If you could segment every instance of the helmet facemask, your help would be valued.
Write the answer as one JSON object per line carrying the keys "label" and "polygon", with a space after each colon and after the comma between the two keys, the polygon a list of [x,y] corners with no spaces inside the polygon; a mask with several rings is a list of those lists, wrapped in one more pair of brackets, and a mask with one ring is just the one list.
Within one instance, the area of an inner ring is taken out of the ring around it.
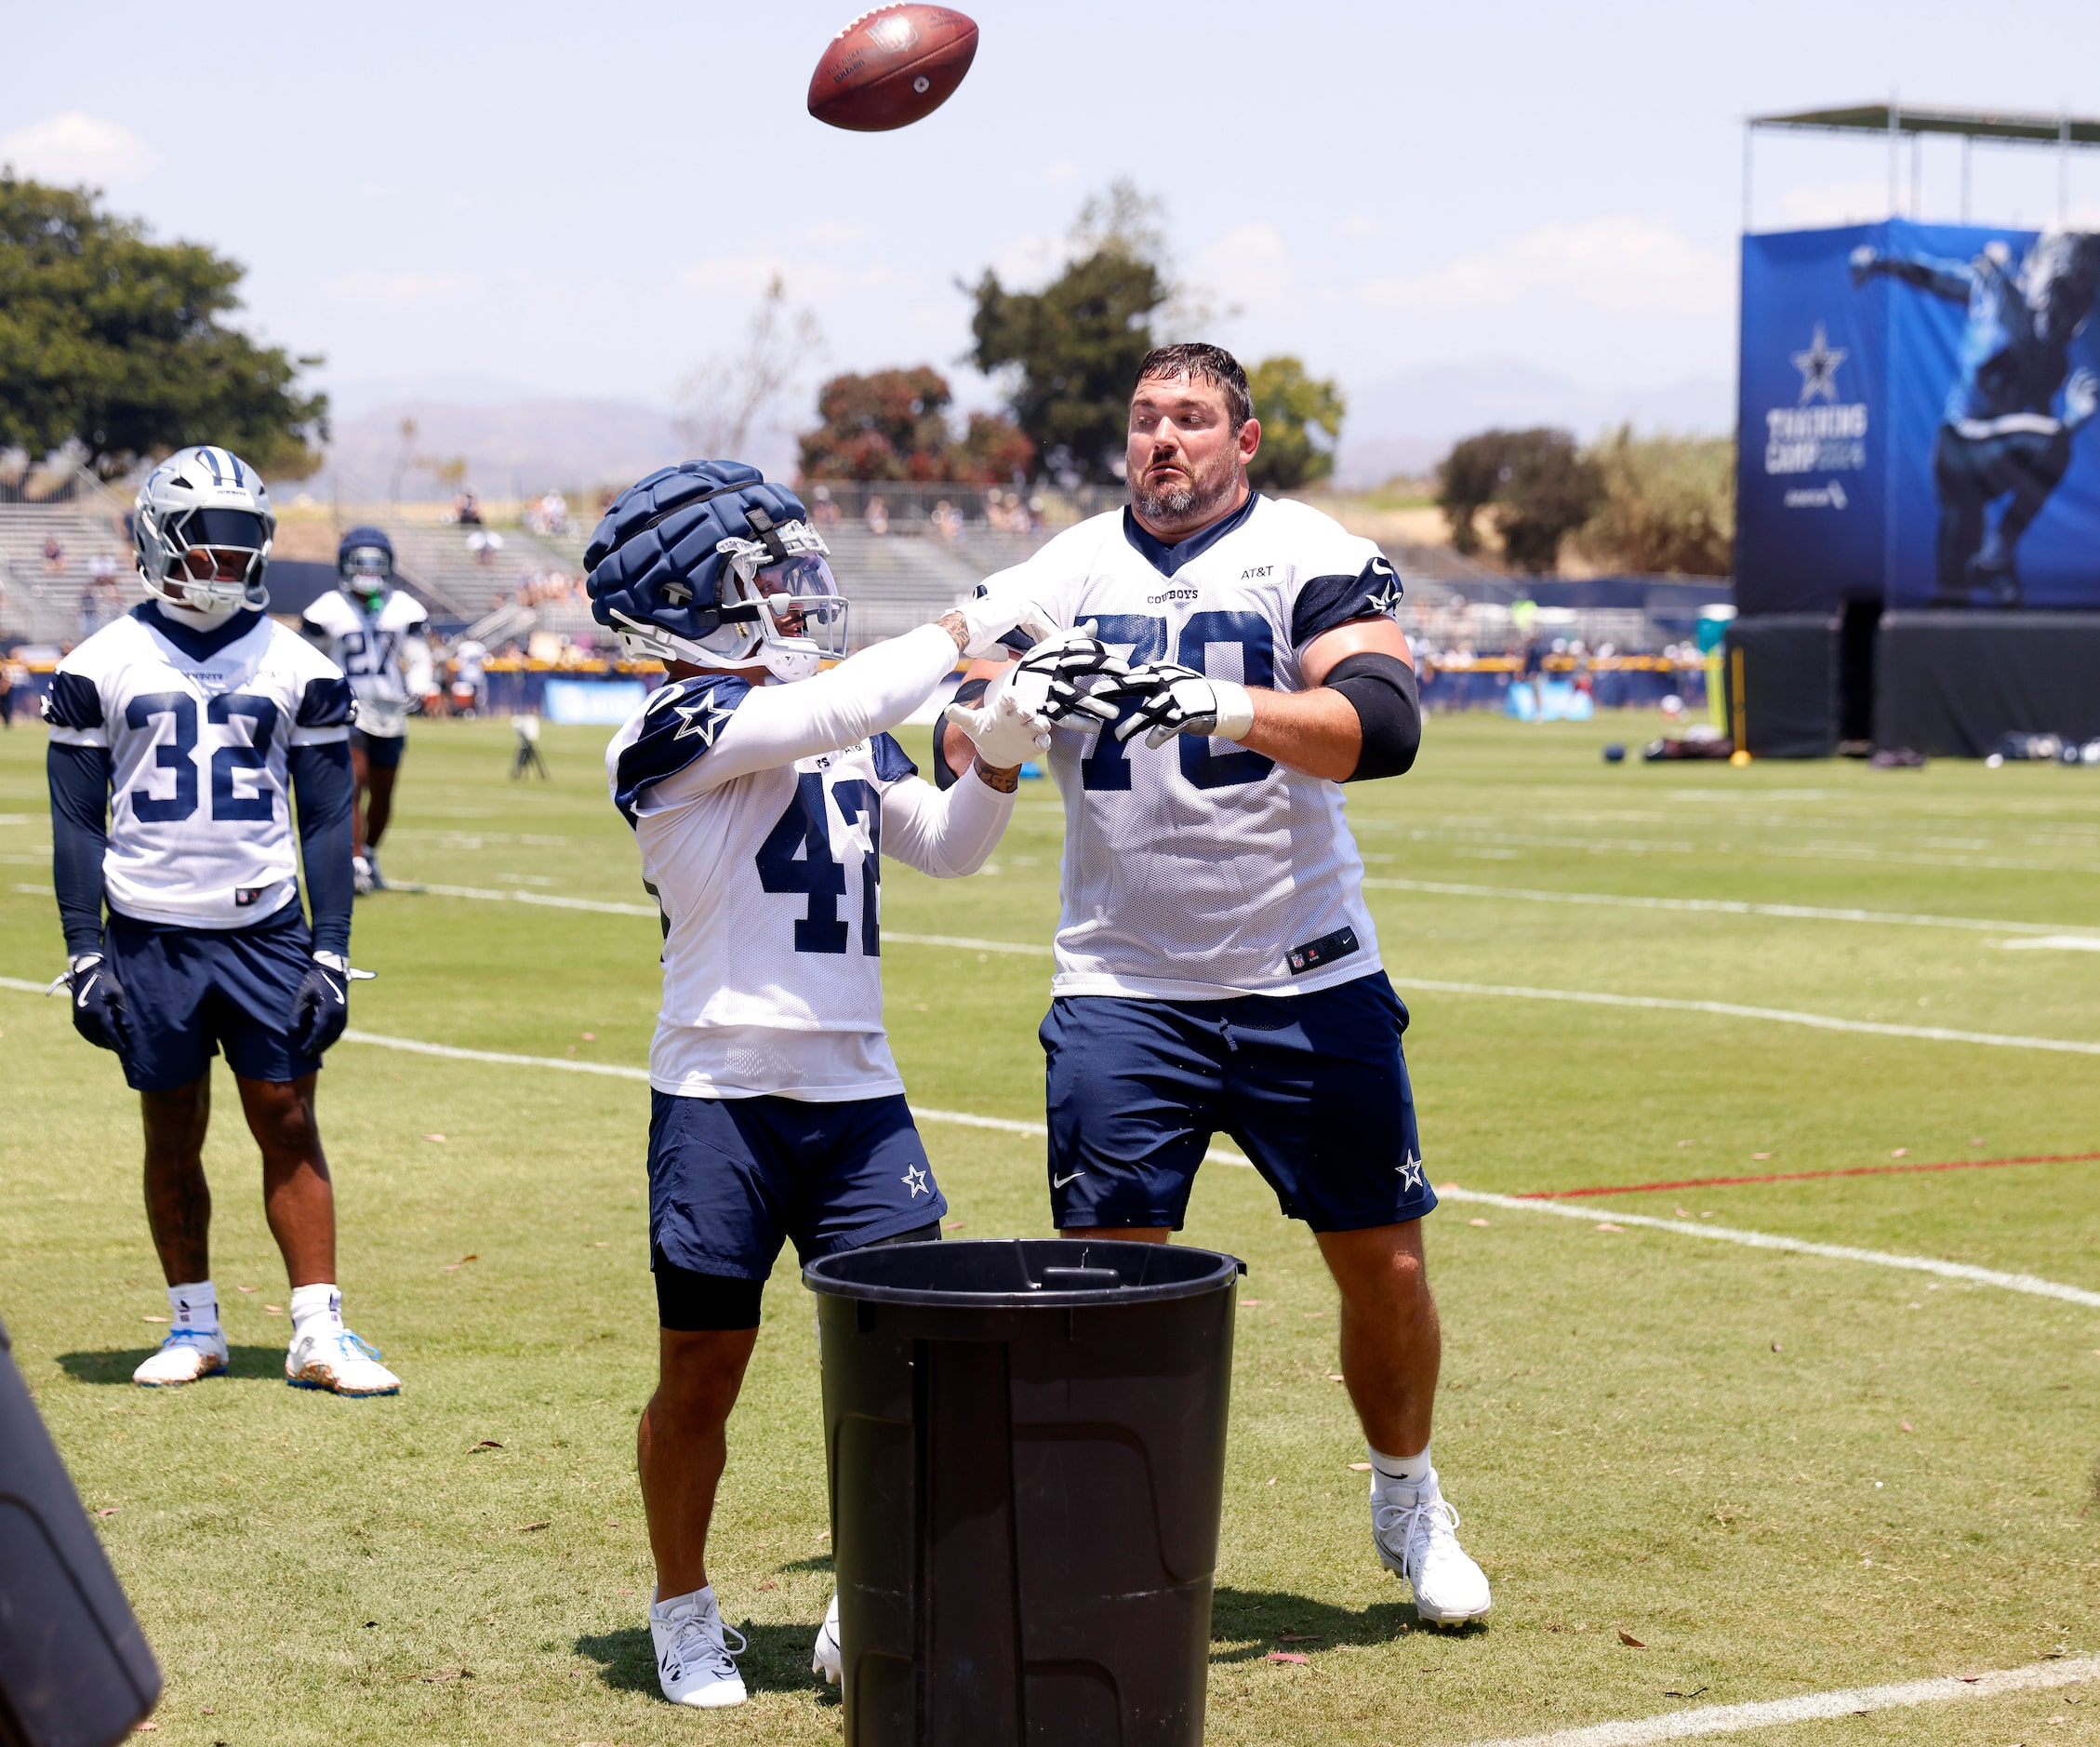
{"label": "helmet facemask", "polygon": [[392,555],[380,546],[361,545],[351,548],[343,553],[339,566],[339,587],[367,613],[376,612],[383,603],[392,574]]}
{"label": "helmet facemask", "polygon": [[148,593],[166,604],[211,616],[244,607],[265,607],[268,599],[263,584],[273,529],[266,518],[249,510],[195,506],[160,521],[141,510],[142,528],[159,560],[158,570],[141,562],[141,580]]}
{"label": "helmet facemask", "polygon": [[724,625],[708,642],[736,634],[744,642],[740,660],[759,660],[781,681],[793,681],[814,676],[823,660],[844,658],[849,608],[824,557],[828,550],[820,536],[800,521],[775,527],[763,510],[754,510],[750,519],[759,540],[726,539],[717,544],[724,564]]}

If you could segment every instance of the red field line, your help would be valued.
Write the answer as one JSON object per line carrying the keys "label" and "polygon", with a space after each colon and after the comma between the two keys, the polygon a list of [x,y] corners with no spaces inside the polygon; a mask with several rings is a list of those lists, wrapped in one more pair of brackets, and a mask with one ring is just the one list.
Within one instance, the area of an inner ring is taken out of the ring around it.
{"label": "red field line", "polygon": [[1522,1193],[1514,1198],[1563,1199],[1627,1194],[1887,1174],[1954,1170],[2100,1160],[2100,1151],[2077,1154],[1894,1165],[1650,1182]]}

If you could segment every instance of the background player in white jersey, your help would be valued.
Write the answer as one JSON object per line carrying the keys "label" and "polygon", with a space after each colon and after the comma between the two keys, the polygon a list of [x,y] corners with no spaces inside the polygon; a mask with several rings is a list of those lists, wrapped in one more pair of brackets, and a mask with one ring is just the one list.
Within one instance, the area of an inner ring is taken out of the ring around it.
{"label": "background player in white jersey", "polygon": [[[946,1205],[912,1122],[883,1027],[878,860],[884,852],[939,878],[974,873],[1005,829],[1020,764],[1048,735],[1015,711],[983,732],[989,754],[944,793],[924,780],[886,729],[925,700],[963,652],[979,653],[1028,614],[979,604],[817,672],[821,657],[844,653],[846,610],[799,498],[741,463],[700,460],[649,475],[611,504],[587,552],[593,612],[636,657],[664,660],[670,677],[607,747],[611,796],[637,834],[644,881],[663,910],[664,1000],[651,1049],[650,1238],[660,1325],[659,1384],[639,1424],[638,1461],[658,1582],[649,1616],[662,1691],[674,1702],[712,1709],[745,1698],[705,1568],[706,1534],[726,1455],[724,1429],[756,1340],[763,1287],[786,1239],[804,1260],[876,1242],[937,1240]],[[839,1679],[835,1602],[817,1642],[815,1667]]]}
{"label": "background player in white jersey", "polygon": [[374,526],[350,528],[339,544],[339,592],[319,595],[304,611],[300,630],[344,670],[358,703],[348,742],[357,794],[353,820],[353,880],[358,894],[384,887],[376,852],[390,820],[393,789],[405,746],[406,719],[412,703],[431,690],[432,672],[425,607],[394,583],[394,553],[387,534]]}
{"label": "background player in white jersey", "polygon": [[[1421,1219],[1436,1203],[1424,1173],[1401,1039],[1408,1016],[1384,974],[1338,783],[1405,772],[1420,739],[1417,692],[1404,637],[1391,617],[1401,584],[1379,550],[1309,507],[1252,493],[1245,472],[1261,438],[1241,367],[1220,348],[1186,344],[1148,355],[1134,391],[1126,451],[1133,506],[1083,522],[987,585],[990,599],[1038,603],[1059,626],[1092,625],[1136,665],[1092,694],[1123,704],[1112,733],[1057,732],[1049,759],[1069,819],[1053,1006],[1043,1024],[1054,1220],[1066,1235],[1163,1240],[1181,1225],[1194,1175],[1215,1130],[1232,1134],[1276,1191],[1284,1212],[1309,1223],[1342,1295],[1341,1367],[1372,1449],[1374,1538],[1382,1561],[1410,1580],[1421,1617],[1448,1625],[1486,1615],[1486,1578],[1460,1547],[1429,1454],[1441,1334],[1425,1271]],[[1023,682],[992,676],[993,697]]]}
{"label": "background player in white jersey", "polygon": [[[351,778],[344,741],[352,697],[339,669],[265,614],[263,580],[275,522],[259,475],[227,449],[195,447],[161,462],[139,491],[134,518],[140,573],[150,600],[82,643],[60,662],[46,704],[56,887],[66,940],[73,1024],[89,1041],[117,1053],[144,1109],[146,1210],[173,1306],[170,1335],[134,1374],[143,1386],[180,1385],[227,1371],[229,1355],[207,1262],[211,1199],[200,1159],[209,1117],[210,1060],[223,1047],[262,1158],[265,1214],[287,1266],[293,1330],[285,1373],[292,1384],[357,1396],[395,1393],[399,1381],[341,1321],[331,1180],[313,1111],[319,1059],[348,1023]],[[312,926],[299,904],[301,851]]]}

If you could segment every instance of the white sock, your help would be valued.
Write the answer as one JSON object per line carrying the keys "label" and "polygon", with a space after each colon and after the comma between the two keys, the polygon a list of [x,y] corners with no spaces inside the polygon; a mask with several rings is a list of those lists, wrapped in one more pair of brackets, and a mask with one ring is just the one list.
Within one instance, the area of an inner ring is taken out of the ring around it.
{"label": "white sock", "polygon": [[661,1619],[682,1605],[689,1602],[695,1604],[697,1611],[703,1613],[717,1606],[711,1583],[697,1591],[672,1597],[660,1597],[652,1603],[651,1610],[652,1616]]}
{"label": "white sock", "polygon": [[289,1309],[293,1324],[293,1338],[296,1342],[317,1320],[324,1330],[329,1327],[339,1330],[342,1326],[339,1290],[332,1282],[294,1287],[290,1295]]}
{"label": "white sock", "polygon": [[167,1287],[167,1292],[171,1309],[171,1329],[190,1329],[204,1334],[215,1334],[220,1331],[215,1287],[208,1279],[203,1282]]}
{"label": "white sock", "polygon": [[1389,1456],[1367,1447],[1376,1486],[1381,1492],[1402,1490],[1410,1492],[1417,1491],[1429,1479],[1433,1472],[1429,1447],[1427,1444],[1417,1455],[1404,1458]]}

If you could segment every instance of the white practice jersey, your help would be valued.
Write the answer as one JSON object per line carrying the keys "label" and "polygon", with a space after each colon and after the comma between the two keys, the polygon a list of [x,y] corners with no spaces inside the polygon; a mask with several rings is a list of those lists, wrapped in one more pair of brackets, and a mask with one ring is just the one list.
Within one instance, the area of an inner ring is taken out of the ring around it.
{"label": "white practice jersey", "polygon": [[408,640],[422,638],[429,619],[425,608],[405,591],[389,591],[377,612],[368,612],[337,588],[319,595],[304,611],[301,623],[347,674],[358,703],[355,726],[363,732],[384,739],[405,735],[411,689],[405,663]]}
{"label": "white practice jersey", "polygon": [[669,1094],[727,1098],[773,1094],[821,1102],[887,1096],[903,1089],[884,1030],[880,965],[880,858],[884,852],[938,878],[975,872],[1004,829],[1013,801],[972,776],[943,793],[918,778],[913,763],[882,727],[908,716],[954,666],[956,646],[944,630],[931,625],[871,649],[808,681],[752,687],[738,676],[712,673],[665,684],[614,738],[605,755],[612,798],[637,833],[645,883],[664,914],[664,997],[650,1056],[651,1085]]}
{"label": "white practice jersey", "polygon": [[[1228,740],[1183,735],[1155,752],[1142,742],[1059,728],[1048,759],[1068,813],[1053,993],[1195,1000],[1304,993],[1366,975],[1381,967],[1375,929],[1361,895],[1362,868],[1337,783],[1292,771]],[[1124,511],[1097,516],[1060,535],[1023,564],[989,579],[990,592],[1032,599],[1062,628],[1094,621],[1103,641],[1135,663],[1165,659],[1220,678],[1286,692],[1304,688],[1297,657],[1317,636],[1352,620],[1397,609],[1402,585],[1379,549],[1309,506],[1255,494],[1242,510],[1175,548],[1162,547]]]}
{"label": "white practice jersey", "polygon": [[166,609],[150,602],[96,633],[60,662],[45,709],[54,743],[107,749],[111,758],[111,790],[104,887],[110,908],[133,919],[202,928],[233,928],[258,922],[296,899],[298,864],[287,780],[288,748],[345,740],[352,696],[341,672],[305,640],[259,611],[245,611],[214,631],[199,633],[174,622]]}

